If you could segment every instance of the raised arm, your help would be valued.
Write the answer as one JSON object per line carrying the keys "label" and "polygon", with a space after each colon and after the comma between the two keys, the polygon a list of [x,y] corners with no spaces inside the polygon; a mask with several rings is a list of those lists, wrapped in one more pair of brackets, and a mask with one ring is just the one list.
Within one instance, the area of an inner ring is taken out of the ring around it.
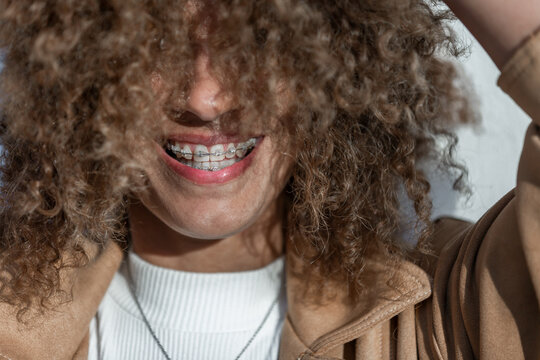
{"label": "raised arm", "polygon": [[[444,0],[479,41],[502,71],[497,83],[533,120],[526,133],[515,188],[485,213],[475,225],[465,228],[454,221],[442,219],[437,223],[433,241],[436,249],[441,249],[434,275],[432,296],[417,311],[417,319],[420,359],[540,359],[540,161],[540,57],[540,33],[536,32],[540,25],[540,0]],[[508,165],[501,161],[500,167]]]}
{"label": "raised arm", "polygon": [[540,27],[540,0],[444,0],[447,4],[486,50],[498,67],[501,68],[520,45],[527,37]]}

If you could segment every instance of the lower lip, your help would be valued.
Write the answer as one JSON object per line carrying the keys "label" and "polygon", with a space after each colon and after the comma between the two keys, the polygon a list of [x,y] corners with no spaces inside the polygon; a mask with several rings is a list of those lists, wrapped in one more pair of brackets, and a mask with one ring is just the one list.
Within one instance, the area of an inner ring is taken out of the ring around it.
{"label": "lower lip", "polygon": [[222,184],[230,181],[238,177],[244,173],[251,164],[263,139],[258,141],[258,142],[256,147],[251,151],[251,153],[240,161],[232,165],[218,171],[207,171],[193,168],[183,164],[168,155],[163,148],[156,144],[159,149],[161,156],[169,167],[177,174],[186,179],[198,185]]}

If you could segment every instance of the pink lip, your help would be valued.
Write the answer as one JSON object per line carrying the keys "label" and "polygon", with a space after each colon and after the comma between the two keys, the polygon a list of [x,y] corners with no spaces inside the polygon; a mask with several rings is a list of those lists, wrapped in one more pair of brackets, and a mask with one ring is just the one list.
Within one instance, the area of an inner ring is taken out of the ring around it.
{"label": "pink lip", "polygon": [[219,135],[215,135],[207,136],[209,135],[187,134],[175,134],[167,137],[168,140],[175,141],[181,143],[186,143],[199,144],[209,146],[216,144],[220,144],[237,143],[242,142],[248,139],[256,136],[250,136],[241,138],[237,136]]}
{"label": "pink lip", "polygon": [[[175,173],[188,180],[198,185],[203,185],[220,184],[228,182],[238,177],[246,171],[251,164],[253,159],[256,154],[260,144],[264,138],[258,140],[257,145],[249,155],[233,165],[218,171],[208,171],[196,169],[181,163],[169,156],[162,147],[156,144],[161,157],[165,162]],[[226,141],[220,142],[226,138],[221,136],[216,142],[212,142],[216,137],[210,139],[201,137],[199,140],[192,136],[180,138],[178,137],[169,138],[176,141],[183,142],[187,142],[208,145],[219,143],[236,142],[234,141]]]}

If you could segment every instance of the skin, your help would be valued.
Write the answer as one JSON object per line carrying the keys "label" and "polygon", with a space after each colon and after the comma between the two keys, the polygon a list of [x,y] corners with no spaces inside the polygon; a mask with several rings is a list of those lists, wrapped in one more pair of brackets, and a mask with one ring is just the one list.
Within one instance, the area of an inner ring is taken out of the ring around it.
{"label": "skin", "polygon": [[540,2],[535,0],[515,0],[511,1],[505,0],[445,0],[446,3],[485,49],[500,70],[520,45],[527,37],[540,27]]}
{"label": "skin", "polygon": [[[150,182],[149,192],[137,195],[140,201],[134,201],[129,208],[129,215],[134,252],[152,264],[171,269],[198,272],[227,272],[251,270],[265,266],[283,253],[283,203],[281,194],[289,176],[291,165],[290,157],[283,155],[283,145],[277,146],[272,134],[260,129],[249,129],[250,135],[264,135],[264,141],[259,145],[250,167],[237,178],[222,184],[199,185],[175,174],[161,159],[146,160],[145,168]],[[215,78],[210,73],[208,56],[202,51],[196,61],[196,79],[190,91],[186,107],[190,114],[189,124],[180,119],[167,122],[165,134],[180,133],[200,135],[219,135],[220,121],[243,121],[230,116],[223,116],[234,111],[230,95],[223,92]],[[152,78],[154,89],[158,94],[166,92],[167,86],[157,73]],[[250,124],[241,124],[244,128]]]}

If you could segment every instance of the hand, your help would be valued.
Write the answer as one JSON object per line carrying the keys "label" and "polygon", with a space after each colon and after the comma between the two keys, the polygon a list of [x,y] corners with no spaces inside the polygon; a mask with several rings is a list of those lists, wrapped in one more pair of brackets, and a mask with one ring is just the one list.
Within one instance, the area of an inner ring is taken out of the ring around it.
{"label": "hand", "polygon": [[536,30],[540,28],[540,0],[445,0],[446,3],[477,39],[491,57],[497,66],[501,68],[525,39]]}

